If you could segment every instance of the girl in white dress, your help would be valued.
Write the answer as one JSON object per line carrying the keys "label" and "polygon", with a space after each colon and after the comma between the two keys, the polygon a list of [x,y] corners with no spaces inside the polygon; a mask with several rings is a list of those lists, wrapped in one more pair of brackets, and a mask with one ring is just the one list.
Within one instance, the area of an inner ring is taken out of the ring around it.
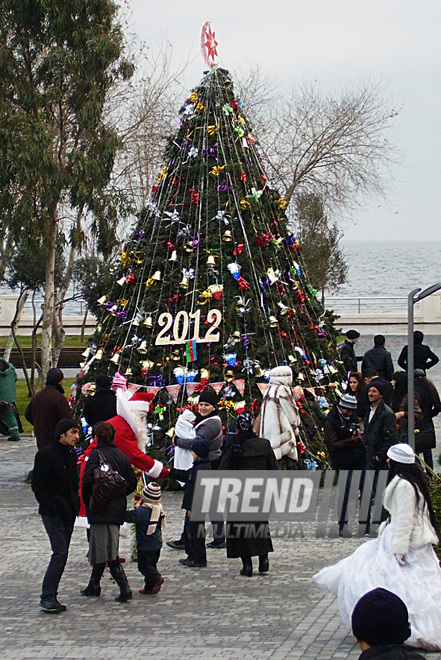
{"label": "girl in white dress", "polygon": [[378,538],[364,543],[353,554],[334,565],[320,570],[313,578],[322,589],[338,597],[339,611],[343,622],[349,629],[352,611],[360,597],[375,588],[382,587],[394,593],[402,599],[408,608],[412,634],[405,644],[432,651],[441,650],[441,567],[431,544],[437,544],[441,539],[432,508],[426,475],[415,461],[415,454],[409,445],[402,443],[391,446],[387,452],[389,468],[394,476],[384,492],[384,506],[390,514],[389,519],[380,526]]}

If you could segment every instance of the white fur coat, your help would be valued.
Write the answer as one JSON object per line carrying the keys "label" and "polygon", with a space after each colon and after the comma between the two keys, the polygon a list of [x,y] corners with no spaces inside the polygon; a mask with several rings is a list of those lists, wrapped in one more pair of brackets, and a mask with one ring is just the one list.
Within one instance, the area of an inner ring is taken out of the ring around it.
{"label": "white fur coat", "polygon": [[297,405],[292,390],[292,372],[290,366],[275,367],[270,372],[270,386],[263,398],[261,412],[260,437],[268,439],[274,451],[277,461],[286,455],[293,460],[298,460],[297,443],[297,430],[300,424],[300,417]]}

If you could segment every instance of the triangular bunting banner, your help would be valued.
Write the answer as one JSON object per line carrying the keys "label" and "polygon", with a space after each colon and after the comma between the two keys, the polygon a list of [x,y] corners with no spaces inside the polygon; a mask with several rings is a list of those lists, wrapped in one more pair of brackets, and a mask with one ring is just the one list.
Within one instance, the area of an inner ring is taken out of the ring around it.
{"label": "triangular bunting banner", "polygon": [[257,385],[262,395],[265,395],[270,386],[269,383],[257,383]]}
{"label": "triangular bunting banner", "polygon": [[312,387],[308,388],[309,387],[305,388],[304,389],[309,392],[316,398],[317,398],[316,395],[315,388]]}
{"label": "triangular bunting banner", "polygon": [[153,398],[161,388],[157,386],[148,386],[146,387],[145,388],[146,392],[149,393],[153,394]]}
{"label": "triangular bunting banner", "polygon": [[180,389],[180,385],[179,384],[175,385],[170,385],[166,387],[167,390],[175,403],[176,403]]}
{"label": "triangular bunting banner", "polygon": [[217,395],[223,387],[225,383],[222,381],[223,382],[219,382],[211,383],[209,384],[211,388],[213,388]]}
{"label": "triangular bunting banner", "polygon": [[186,391],[188,396],[192,396],[195,393],[198,383],[192,382],[194,383],[187,383],[186,386]]}
{"label": "triangular bunting banner", "polygon": [[130,392],[132,396],[143,386],[137,384],[129,383],[127,388],[128,392]]}
{"label": "triangular bunting banner", "polygon": [[245,385],[245,379],[240,379],[236,380],[233,380],[233,383],[241,395],[242,396],[244,395]]}

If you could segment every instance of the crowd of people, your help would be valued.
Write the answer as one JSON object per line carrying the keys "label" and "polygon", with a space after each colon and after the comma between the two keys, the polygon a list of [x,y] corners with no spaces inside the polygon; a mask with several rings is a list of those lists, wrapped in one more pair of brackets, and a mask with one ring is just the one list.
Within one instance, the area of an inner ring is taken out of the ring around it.
{"label": "crowd of people", "polygon": [[[40,605],[45,612],[58,613],[67,610],[58,600],[58,587],[66,564],[74,523],[80,521],[88,528],[89,560],[92,568],[89,583],[80,593],[88,599],[101,596],[101,578],[107,565],[120,590],[115,600],[124,604],[133,596],[119,557],[119,530],[124,521],[135,524],[138,568],[144,580],[140,595],[158,594],[165,580],[158,569],[165,519],[158,480],[170,476],[185,485],[183,500],[184,525],[181,537],[167,544],[175,550],[185,550],[186,557],[179,562],[190,569],[207,567],[205,523],[190,519],[198,470],[277,470],[281,456],[295,462],[299,414],[292,391],[292,373],[290,367],[278,367],[270,372],[270,387],[261,409],[273,411],[257,425],[249,413],[240,414],[224,435],[213,390],[201,392],[196,416],[187,409],[177,420],[175,437],[176,463],[170,470],[146,454],[146,419],[152,405],[150,394],[137,392],[129,399],[120,388],[114,394],[110,377],[97,376],[96,394],[87,398],[84,415],[95,431],[93,440],[80,458],[80,482],[77,478],[77,454],[74,449],[79,437],[79,424],[73,419],[61,386],[64,374],[58,369],[50,369],[45,388],[33,397],[25,413],[34,426],[38,449],[33,472],[32,486],[53,551],[43,582]],[[435,604],[441,602],[441,569],[431,546],[441,540],[429,497],[428,478],[407,441],[407,373],[395,372],[383,335],[374,337],[374,346],[361,358],[354,355],[359,333],[349,330],[341,355],[348,368],[346,392],[325,418],[324,433],[332,469],[349,471],[339,521],[340,536],[347,531],[347,507],[352,473],[357,470],[363,475],[358,486],[362,493],[365,474],[373,474],[373,496],[379,474],[386,469],[390,478],[385,493],[378,539],[362,544],[354,554],[313,577],[323,589],[337,596],[343,622],[348,626],[368,593],[384,592],[401,601],[410,622],[409,634],[398,642],[385,640],[383,646],[410,644],[429,649],[441,649],[441,617]],[[254,569],[252,558],[257,556],[260,575],[269,571],[269,553],[273,551],[268,520],[238,525],[221,517],[212,520],[213,538],[208,547],[226,549],[227,558],[241,558],[241,576],[252,577]],[[420,342],[422,359],[415,371],[415,415],[417,435],[422,441],[415,450],[423,455],[427,472],[433,464],[431,453],[436,441],[433,419],[441,410],[440,400],[434,384],[426,378],[425,370],[436,364],[436,356]],[[93,499],[97,472],[106,468],[123,476],[125,486],[102,507]],[[147,475],[133,509],[127,511],[127,496],[135,491],[137,482],[133,466]],[[353,630],[365,658],[375,657],[368,651],[371,637],[356,633],[358,623]],[[267,534],[250,533],[252,525],[267,528]],[[371,513],[369,506],[365,530],[370,531]],[[357,363],[362,362],[362,372],[357,371]]]}

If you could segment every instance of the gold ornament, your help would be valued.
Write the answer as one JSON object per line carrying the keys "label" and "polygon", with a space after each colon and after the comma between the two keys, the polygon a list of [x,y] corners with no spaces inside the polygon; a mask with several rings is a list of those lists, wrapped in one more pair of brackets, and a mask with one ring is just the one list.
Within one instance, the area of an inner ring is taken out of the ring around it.
{"label": "gold ornament", "polygon": [[207,259],[206,267],[215,267],[216,265],[215,257],[214,256],[210,254]]}
{"label": "gold ornament", "polygon": [[171,427],[166,433],[165,431],[165,436],[166,436],[172,440],[175,434],[175,427]]}
{"label": "gold ornament", "polygon": [[196,92],[192,92],[189,97],[191,103],[196,104],[198,101],[198,94]]}
{"label": "gold ornament", "polygon": [[85,358],[87,359],[89,357],[90,353],[90,349],[88,346],[83,353],[81,355]]}
{"label": "gold ornament", "polygon": [[196,396],[195,394],[188,397],[187,401],[189,405],[193,406],[197,404],[199,400],[199,395],[197,394]]}
{"label": "gold ornament", "polygon": [[148,328],[152,328],[153,326],[153,318],[150,316],[148,316],[145,320],[143,324],[144,326]]}
{"label": "gold ornament", "polygon": [[208,292],[213,295],[217,293],[222,293],[223,291],[223,285],[215,284],[208,286]]}
{"label": "gold ornament", "polygon": [[120,355],[119,353],[115,353],[110,360],[112,362],[115,364],[118,364],[120,360]]}
{"label": "gold ornament", "polygon": [[131,368],[129,367],[125,372],[125,374],[124,374],[126,378],[128,378],[132,376],[133,376],[133,372]]}
{"label": "gold ornament", "polygon": [[193,244],[192,242],[188,242],[184,244],[183,248],[185,252],[189,253],[193,253]]}
{"label": "gold ornament", "polygon": [[207,127],[207,131],[210,136],[213,137],[215,136],[219,129],[219,125],[210,125]]}
{"label": "gold ornament", "polygon": [[146,340],[143,340],[137,349],[140,354],[144,354],[147,353],[147,344]]}
{"label": "gold ornament", "polygon": [[101,360],[103,357],[104,353],[102,349],[98,349],[98,350],[95,355],[95,359],[97,360]]}
{"label": "gold ornament", "polygon": [[105,304],[107,300],[107,297],[108,296],[104,295],[97,299],[97,303],[100,305],[104,305]]}
{"label": "gold ornament", "polygon": [[166,165],[165,167],[163,167],[161,171],[158,173],[157,178],[158,181],[163,181],[167,176],[169,169]]}
{"label": "gold ornament", "polygon": [[281,210],[285,210],[288,204],[288,202],[283,195],[277,200],[275,202],[279,207]]}
{"label": "gold ornament", "polygon": [[280,313],[283,317],[285,315],[289,312],[290,308],[282,303],[283,302],[278,302],[278,307],[281,309]]}
{"label": "gold ornament", "polygon": [[213,166],[212,171],[211,169],[210,174],[212,174],[215,176],[219,176],[220,173],[224,170],[226,166],[224,165],[222,166]]}
{"label": "gold ornament", "polygon": [[225,242],[231,242],[233,239],[231,230],[226,230],[223,235],[222,237],[222,241]]}
{"label": "gold ornament", "polygon": [[128,299],[119,299],[115,302],[122,307],[125,307],[128,303]]}
{"label": "gold ornament", "polygon": [[[230,369],[225,373],[225,381],[227,382],[231,382],[235,377],[234,371]],[[231,403],[233,403],[232,401]]]}
{"label": "gold ornament", "polygon": [[184,289],[188,289],[189,287],[189,278],[184,276],[179,284],[179,288]]}
{"label": "gold ornament", "polygon": [[204,110],[205,107],[203,103],[202,102],[198,102],[200,103],[197,103],[196,108],[197,111],[201,111]]}
{"label": "gold ornament", "polygon": [[170,356],[173,361],[178,361],[181,359],[181,355],[179,349],[174,349],[171,354],[171,356]]}
{"label": "gold ornament", "polygon": [[243,197],[240,201],[240,208],[243,210],[248,210],[251,208],[251,204],[245,199]]}
{"label": "gold ornament", "polygon": [[239,343],[241,340],[241,335],[240,331],[236,330],[237,331],[234,331],[230,337],[230,341],[231,341],[234,343]]}
{"label": "gold ornament", "polygon": [[207,369],[203,368],[200,372],[200,378],[203,379],[208,379],[209,377],[209,371]]}
{"label": "gold ornament", "polygon": [[154,364],[151,360],[140,361],[140,365],[143,370],[150,370],[154,365]]}
{"label": "gold ornament", "polygon": [[245,304],[243,299],[241,298],[239,298],[236,303],[235,306],[235,311],[238,312],[242,312],[244,309],[245,311]]}
{"label": "gold ornament", "polygon": [[131,259],[127,253],[125,252],[120,252],[119,255],[121,261],[124,267],[126,267],[131,264]]}
{"label": "gold ornament", "polygon": [[153,280],[157,282],[161,281],[161,273],[158,269],[158,271],[156,271],[152,277]]}
{"label": "gold ornament", "polygon": [[203,293],[198,296],[197,301],[196,301],[198,305],[202,306],[207,304],[209,298],[204,295],[204,293]]}
{"label": "gold ornament", "polygon": [[271,285],[278,281],[279,278],[278,277],[275,272],[273,268],[268,268],[267,271],[267,275]]}
{"label": "gold ornament", "polygon": [[291,354],[289,355],[288,356],[288,362],[289,366],[294,366],[297,364],[297,360],[295,356]]}
{"label": "gold ornament", "polygon": [[270,328],[274,328],[278,327],[279,323],[278,319],[275,316],[271,315],[268,322]]}

